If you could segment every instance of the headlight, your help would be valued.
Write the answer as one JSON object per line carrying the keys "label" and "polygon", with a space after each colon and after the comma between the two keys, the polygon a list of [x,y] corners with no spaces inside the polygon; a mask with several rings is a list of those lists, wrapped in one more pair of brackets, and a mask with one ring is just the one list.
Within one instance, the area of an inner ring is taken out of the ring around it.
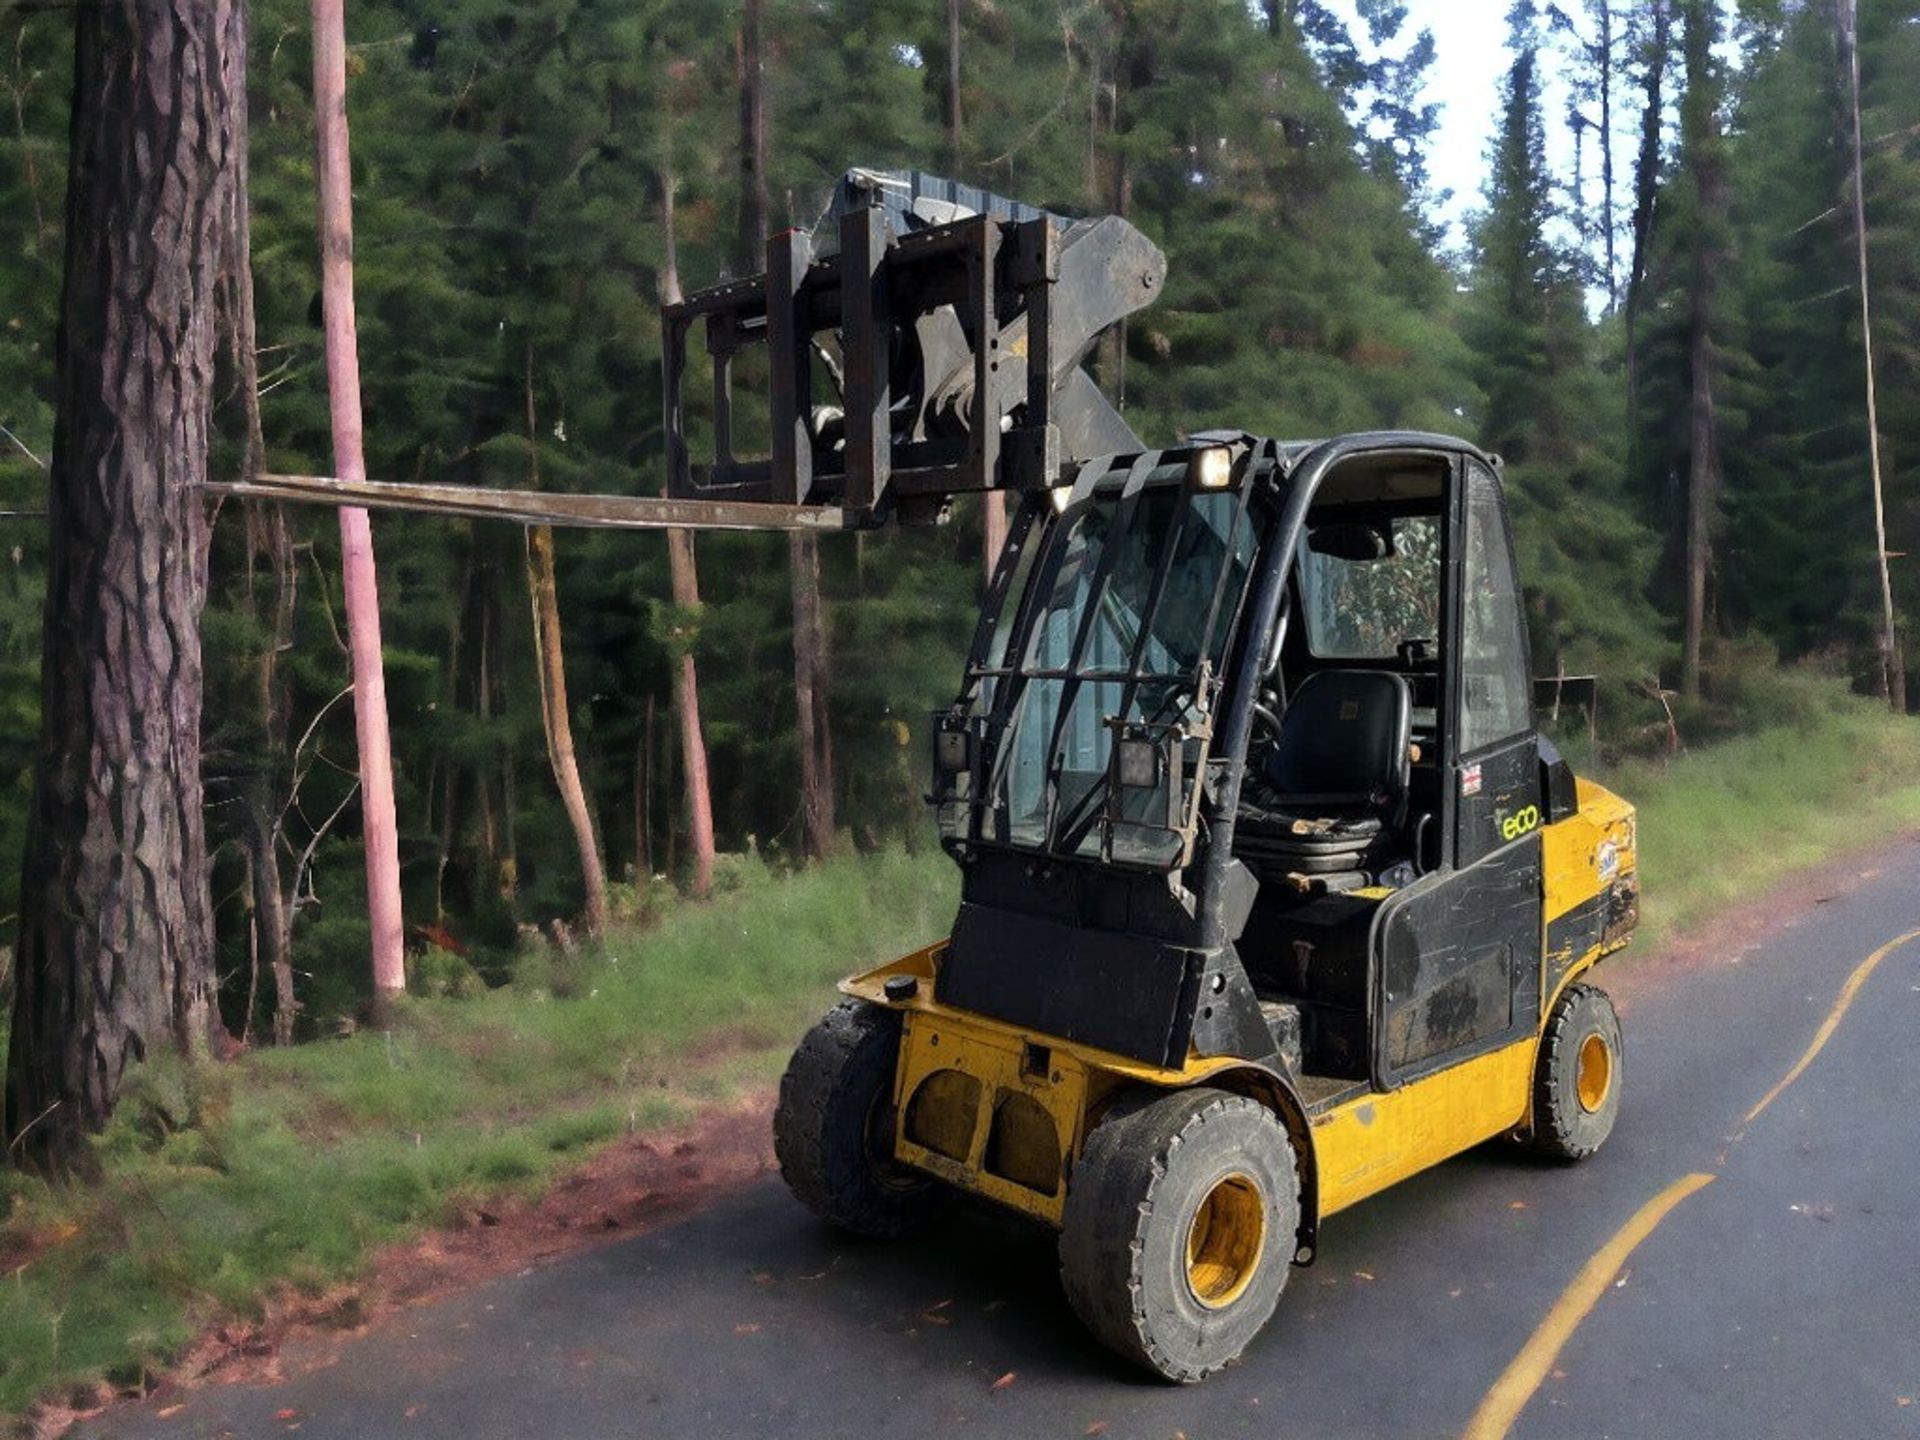
{"label": "headlight", "polygon": [[1152,741],[1142,738],[1123,738],[1118,742],[1117,765],[1117,780],[1123,789],[1151,789],[1159,782],[1159,749]]}
{"label": "headlight", "polygon": [[1193,483],[1199,488],[1209,490],[1222,490],[1229,486],[1232,478],[1233,460],[1231,451],[1223,447],[1210,447],[1196,453],[1190,461],[1190,473]]}
{"label": "headlight", "polygon": [[971,767],[971,753],[970,736],[965,729],[941,729],[936,736],[936,765],[941,773],[949,775],[965,774]]}

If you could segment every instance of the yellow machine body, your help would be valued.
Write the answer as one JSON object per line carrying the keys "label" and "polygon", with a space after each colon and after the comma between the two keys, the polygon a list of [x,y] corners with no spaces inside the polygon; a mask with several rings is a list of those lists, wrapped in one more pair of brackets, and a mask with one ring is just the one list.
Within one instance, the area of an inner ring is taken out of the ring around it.
{"label": "yellow machine body", "polygon": [[[1073,1168],[1089,1129],[1115,1094],[1137,1084],[1172,1090],[1208,1083],[1256,1096],[1277,1109],[1295,1137],[1311,1206],[1302,1220],[1310,1225],[1485,1140],[1530,1128],[1533,1080],[1542,1027],[1562,989],[1631,937],[1636,895],[1634,809],[1599,785],[1580,780],[1577,812],[1544,829],[1540,1009],[1527,1039],[1459,1061],[1385,1092],[1361,1080],[1330,1092],[1303,1095],[1291,1079],[1247,1057],[1190,1055],[1179,1069],[1158,1067],[941,1004],[934,996],[945,941],[843,982],[842,992],[903,1013],[903,1029],[893,1095],[893,1158],[959,1188],[1056,1226],[1061,1222]],[[1558,921],[1609,903],[1613,912],[1603,928],[1579,927],[1586,942],[1553,943]],[[905,999],[888,999],[886,981],[906,974],[921,981]]]}

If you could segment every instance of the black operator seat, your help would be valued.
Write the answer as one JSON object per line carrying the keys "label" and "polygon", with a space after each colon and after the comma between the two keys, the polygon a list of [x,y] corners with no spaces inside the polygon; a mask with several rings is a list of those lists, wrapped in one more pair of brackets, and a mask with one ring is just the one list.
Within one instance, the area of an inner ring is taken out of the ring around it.
{"label": "black operator seat", "polygon": [[1410,768],[1411,694],[1406,678],[1390,671],[1330,669],[1313,672],[1294,692],[1281,720],[1278,739],[1248,777],[1234,850],[1250,861],[1301,876],[1329,876],[1328,888],[1351,888],[1330,877],[1365,884],[1364,873],[1375,869],[1405,818]]}

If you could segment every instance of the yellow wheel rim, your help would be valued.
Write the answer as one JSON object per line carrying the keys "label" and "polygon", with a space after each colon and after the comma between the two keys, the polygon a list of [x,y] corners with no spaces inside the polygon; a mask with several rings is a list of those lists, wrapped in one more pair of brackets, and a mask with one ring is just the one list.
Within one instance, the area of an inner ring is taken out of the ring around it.
{"label": "yellow wheel rim", "polygon": [[1218,1182],[1203,1199],[1191,1222],[1186,1249],[1187,1278],[1190,1291],[1202,1305],[1217,1309],[1230,1305],[1245,1292],[1259,1266],[1263,1253],[1266,1222],[1265,1206],[1258,1185],[1248,1176],[1234,1173]]}
{"label": "yellow wheel rim", "polygon": [[1613,1058],[1611,1049],[1603,1035],[1594,1032],[1584,1039],[1579,1050],[1575,1092],[1582,1107],[1588,1114],[1598,1111],[1604,1104],[1610,1092],[1613,1078]]}

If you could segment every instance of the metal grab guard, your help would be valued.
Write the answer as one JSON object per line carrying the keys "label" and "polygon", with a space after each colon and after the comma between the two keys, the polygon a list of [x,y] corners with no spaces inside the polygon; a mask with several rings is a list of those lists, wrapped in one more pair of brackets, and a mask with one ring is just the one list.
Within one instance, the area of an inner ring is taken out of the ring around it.
{"label": "metal grab guard", "polygon": [[[863,516],[894,512],[907,521],[935,518],[953,493],[1051,486],[1064,466],[1091,456],[1140,449],[1140,441],[1080,367],[1100,332],[1155,299],[1166,274],[1164,255],[1131,225],[1115,217],[1070,221],[916,174],[896,177],[855,171],[841,182],[830,218],[837,252],[816,257],[812,236],[791,229],[770,238],[765,274],[705,290],[662,310],[668,497],[795,505],[834,503]],[[767,346],[769,430],[761,458],[743,458],[734,391],[736,361],[744,351]],[[711,368],[712,456],[694,460],[686,384],[690,331],[702,321]],[[934,224],[927,217],[965,211],[971,203],[987,209]]]}

